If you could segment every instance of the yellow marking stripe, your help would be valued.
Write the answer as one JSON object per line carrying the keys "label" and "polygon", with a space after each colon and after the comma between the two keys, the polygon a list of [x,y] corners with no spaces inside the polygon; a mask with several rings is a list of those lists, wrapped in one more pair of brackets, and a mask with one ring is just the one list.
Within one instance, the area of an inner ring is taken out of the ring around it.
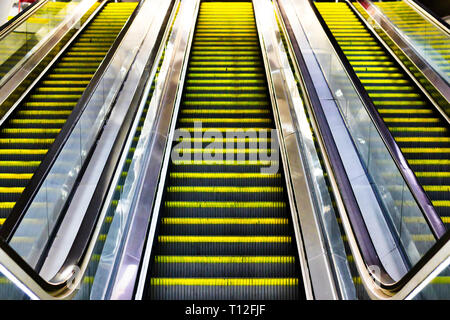
{"label": "yellow marking stripe", "polygon": [[47,149],[0,149],[0,154],[45,154],[47,151]]}
{"label": "yellow marking stripe", "polygon": [[285,236],[158,236],[158,242],[175,242],[202,243],[206,242],[217,243],[287,243],[291,242],[291,237]]}
{"label": "yellow marking stripe", "polygon": [[0,193],[22,193],[25,188],[23,187],[0,187]]}
{"label": "yellow marking stripe", "polygon": [[181,111],[181,113],[196,114],[248,114],[266,114],[270,112],[268,109],[185,109]]}
{"label": "yellow marking stripe", "polygon": [[174,285],[205,286],[298,286],[298,278],[151,278],[151,285],[157,285],[170,286]]}
{"label": "yellow marking stripe", "polygon": [[403,114],[407,113],[426,114],[431,114],[432,112],[432,110],[426,109],[378,109],[378,112],[383,113],[398,113]]}
{"label": "yellow marking stripe", "polygon": [[450,142],[450,137],[396,137],[395,140],[399,142]]}
{"label": "yellow marking stripe", "polygon": [[412,235],[412,239],[414,242],[419,241],[435,241],[435,239],[433,235]]}
{"label": "yellow marking stripe", "polygon": [[41,161],[0,161],[0,168],[1,166],[20,167],[34,167],[39,166],[40,162]]}
{"label": "yellow marking stripe", "polygon": [[163,224],[249,224],[253,225],[257,224],[284,225],[288,224],[288,220],[284,218],[163,218],[162,221]]}
{"label": "yellow marking stripe", "polygon": [[231,153],[240,154],[251,154],[262,153],[275,152],[275,149],[264,149],[260,148],[256,149],[238,149],[210,148],[174,148],[173,150],[174,152],[183,153],[214,153],[233,154]]}
{"label": "yellow marking stripe", "polygon": [[407,153],[450,153],[450,148],[401,148],[402,152]]}
{"label": "yellow marking stripe", "polygon": [[165,206],[169,208],[283,208],[287,206],[285,202],[257,201],[252,202],[224,201],[178,201],[166,201]]}
{"label": "yellow marking stripe", "polygon": [[293,256],[155,256],[155,262],[160,263],[294,263],[295,259]]}
{"label": "yellow marking stripe", "polygon": [[14,207],[15,203],[16,202],[0,202],[0,209],[12,209]]}
{"label": "yellow marking stripe", "polygon": [[283,187],[205,187],[183,186],[172,186],[167,188],[168,192],[215,192],[225,193],[229,192],[236,193],[249,193],[270,192],[274,192],[278,193],[283,191]]}
{"label": "yellow marking stripe", "polygon": [[444,127],[389,127],[387,128],[391,131],[398,132],[445,132],[448,130]]}
{"label": "yellow marking stripe", "polygon": [[174,160],[172,163],[176,165],[239,165],[237,166],[244,165],[260,165],[265,166],[270,165],[274,163],[277,163],[277,161],[263,160]]}
{"label": "yellow marking stripe", "polygon": [[440,119],[438,118],[389,118],[385,117],[382,119],[386,122],[397,122],[404,123],[417,122],[432,123],[436,123],[440,121]]}
{"label": "yellow marking stripe", "polygon": [[54,139],[37,138],[31,139],[33,138],[0,138],[0,144],[46,144],[50,144],[54,142]]}
{"label": "yellow marking stripe", "polygon": [[185,173],[171,172],[170,175],[171,178],[216,178],[214,179],[221,178],[225,179],[246,178],[280,178],[282,174],[274,174],[252,173]]}
{"label": "yellow marking stripe", "polygon": [[182,118],[178,120],[183,123],[201,122],[208,123],[235,123],[233,122],[240,123],[270,123],[272,119],[266,118]]}
{"label": "yellow marking stripe", "polygon": [[270,138],[221,138],[217,137],[205,138],[185,138],[181,137],[176,140],[178,141],[199,142],[270,142],[273,140]]}

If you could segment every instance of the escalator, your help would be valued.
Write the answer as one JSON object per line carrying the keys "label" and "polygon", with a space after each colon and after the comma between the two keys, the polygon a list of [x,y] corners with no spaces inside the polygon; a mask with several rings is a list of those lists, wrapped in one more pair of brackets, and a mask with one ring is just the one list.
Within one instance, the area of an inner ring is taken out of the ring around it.
{"label": "escalator", "polygon": [[[450,163],[449,159],[450,147],[450,134],[448,125],[441,115],[379,42],[368,30],[346,3],[315,2],[315,5],[374,104],[387,127],[396,141],[414,173],[427,194],[446,227],[450,227]],[[408,229],[413,230],[412,239],[419,248],[423,247],[423,252],[429,247],[428,242],[434,240],[428,236],[421,234],[421,227]],[[449,284],[448,275],[444,275],[433,279],[431,288],[437,292],[447,289]],[[415,217],[406,212],[407,217],[403,218],[406,224],[416,224],[420,221],[425,222],[420,216]],[[382,167],[382,161],[376,159]]]}
{"label": "escalator", "polygon": [[[102,61],[129,17],[137,6],[138,2],[124,2],[116,3],[110,2],[105,5],[36,85],[0,128],[0,227],[2,226],[36,170],[75,106]],[[20,295],[15,294],[14,285],[6,278],[0,276],[0,295],[15,299],[22,299]],[[21,250],[28,247],[37,240],[28,236],[19,235],[12,240],[16,250]],[[25,219],[24,221],[30,229],[27,235],[33,234],[38,237],[39,231],[32,232],[33,228],[40,230],[39,225],[45,223],[45,216],[40,219]],[[81,19],[81,25],[98,7],[101,2],[96,2]],[[85,281],[91,280],[88,276]],[[67,173],[61,174],[63,178]]]}
{"label": "escalator", "polygon": [[56,26],[65,18],[66,8],[70,2],[57,2],[49,1],[40,8],[22,24],[4,38],[0,40],[0,79],[9,71],[21,60],[25,57],[25,55],[39,42],[42,33],[46,34],[42,29],[50,29]]}
{"label": "escalator", "polygon": [[389,1],[387,2],[377,2],[376,5],[381,8],[383,12],[395,25],[399,26],[406,36],[410,38],[415,42],[424,46],[424,55],[437,65],[439,69],[444,70],[447,77],[450,77],[450,47],[448,43],[449,37],[441,32],[436,26],[424,18],[409,5],[402,1]]}
{"label": "escalator", "polygon": [[[173,140],[172,155],[177,154],[181,158],[171,157],[165,182],[150,264],[143,298],[161,300],[170,299],[305,299],[290,211],[281,164],[277,173],[264,173],[261,169],[270,165],[270,161],[255,159],[255,154],[273,149],[269,131],[275,127],[251,2],[205,2],[201,3],[176,126],[179,135]],[[249,132],[258,133],[256,137],[247,136]],[[261,133],[269,133],[265,138]]]}
{"label": "escalator", "polygon": [[[386,125],[399,146],[415,175],[429,197],[445,225],[449,229],[450,217],[450,161],[448,160],[450,151],[450,134],[448,124],[402,69],[352,11],[346,3],[315,2],[316,6],[373,102]],[[415,241],[428,241],[427,237],[417,234],[413,236]]]}
{"label": "escalator", "polygon": [[[3,224],[35,172],[87,86],[117,36],[136,6],[137,2],[115,3],[111,2],[106,4],[67,50],[42,78],[4,123],[0,129],[0,226]],[[91,13],[99,5],[98,1],[90,11]]]}

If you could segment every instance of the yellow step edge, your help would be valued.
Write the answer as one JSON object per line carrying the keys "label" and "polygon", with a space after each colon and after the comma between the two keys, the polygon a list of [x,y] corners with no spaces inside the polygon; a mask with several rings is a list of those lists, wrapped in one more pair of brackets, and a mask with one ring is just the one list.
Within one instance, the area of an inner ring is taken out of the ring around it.
{"label": "yellow step edge", "polygon": [[298,278],[151,278],[149,283],[153,286],[174,286],[178,285],[189,286],[298,286]]}
{"label": "yellow step edge", "polygon": [[288,236],[158,236],[158,241],[165,243],[181,242],[194,243],[239,243],[290,243],[292,239]]}
{"label": "yellow step edge", "polygon": [[269,118],[180,118],[179,121],[181,123],[192,123],[196,122],[209,123],[270,123],[273,121]]}
{"label": "yellow step edge", "polygon": [[176,165],[234,165],[238,166],[245,165],[256,165],[267,166],[272,164],[277,163],[277,161],[263,160],[175,160],[171,162]]}
{"label": "yellow step edge", "polygon": [[283,191],[283,187],[223,187],[216,187],[218,186],[213,187],[193,186],[172,186],[167,188],[167,192],[205,192],[212,193],[210,192],[217,193],[215,192],[224,193],[255,193],[264,192],[275,193],[279,193]]}
{"label": "yellow step edge", "polygon": [[204,224],[225,224],[248,225],[288,225],[288,219],[282,218],[163,218],[162,221],[163,224],[171,224],[169,225],[177,224],[188,225],[193,224],[197,225]]}
{"label": "yellow step edge", "polygon": [[155,256],[155,263],[294,263],[296,259],[292,256]]}
{"label": "yellow step edge", "polygon": [[175,172],[171,172],[170,175],[171,178],[182,178],[187,179],[192,178],[227,179],[233,179],[240,178],[244,179],[261,178],[268,178],[266,179],[275,178],[280,178],[281,174],[277,173],[277,174],[252,173],[197,173],[187,172],[189,173],[180,172],[182,173]]}
{"label": "yellow step edge", "polygon": [[264,201],[251,201],[247,202],[231,201],[165,201],[165,208],[286,208],[286,202]]}

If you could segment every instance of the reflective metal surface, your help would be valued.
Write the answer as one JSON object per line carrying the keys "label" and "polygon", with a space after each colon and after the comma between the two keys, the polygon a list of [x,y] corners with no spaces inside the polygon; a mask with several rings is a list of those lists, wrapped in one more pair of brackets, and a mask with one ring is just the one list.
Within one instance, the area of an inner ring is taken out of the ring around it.
{"label": "reflective metal surface", "polygon": [[[402,211],[397,208],[388,192],[402,180],[397,181],[401,176],[391,157],[391,166],[385,166],[383,172],[369,165],[371,159],[382,154],[390,155],[387,150],[352,83],[348,78],[345,70],[335,52],[324,31],[317,28],[319,23],[308,1],[301,1],[295,3],[291,2],[300,22],[306,37],[301,43],[305,46],[304,54],[308,68],[318,64],[318,69],[312,69],[310,73],[314,80],[323,73],[334,98],[328,99],[329,93],[320,99],[324,113],[336,144],[354,195],[379,257],[385,268],[394,278],[398,279],[408,271],[401,256],[402,248],[397,247],[395,239],[399,235],[391,233],[390,221],[386,219],[386,214],[396,217]],[[407,234],[400,221],[397,231]],[[405,205],[400,197],[400,206]],[[381,200],[390,204],[380,203]],[[325,86],[319,90],[326,90]],[[383,195],[378,196],[381,190]]]}
{"label": "reflective metal surface", "polygon": [[[169,134],[171,127],[172,116],[176,114],[182,89],[185,69],[199,5],[199,1],[189,0],[183,0],[181,5],[165,50],[164,57],[152,97],[149,105],[146,119],[143,125],[141,134],[118,205],[118,211],[111,227],[112,232],[105,245],[105,255],[111,254],[114,259],[101,261],[99,268],[106,271],[106,278],[103,283],[109,287],[107,291],[100,285],[93,294],[97,297],[105,297],[109,299],[132,299],[137,279],[142,280],[136,298],[140,299],[139,292],[143,287],[146,274],[146,269],[152,244],[154,231],[150,225],[150,235],[147,235],[149,222],[157,221],[157,216],[152,216],[152,211],[158,202],[157,187],[158,180],[170,154]],[[142,260],[142,253],[145,243],[147,243],[142,270],[138,273],[139,266]],[[140,103],[145,104],[147,95]],[[148,84],[148,91],[153,79]]]}
{"label": "reflective metal surface", "polygon": [[[446,121],[450,123],[450,110],[449,106],[450,100],[450,74],[448,71],[448,63],[438,63],[435,61],[446,61],[445,56],[442,57],[438,50],[428,43],[427,35],[424,36],[422,41],[412,38],[406,33],[408,26],[404,24],[397,25],[384,14],[382,10],[369,0],[360,0],[359,2],[371,19],[365,20],[363,16],[359,15],[366,23],[370,29],[374,29],[376,34],[380,32],[376,29],[382,28],[382,32],[386,33],[399,49],[415,67],[411,72],[411,67],[404,66],[404,63],[400,63],[412,79],[416,79],[416,83],[433,103]],[[426,28],[423,32],[427,34],[438,32],[439,29],[430,24],[431,28]],[[425,78],[433,89],[428,91],[421,78]],[[447,45],[450,45],[450,35],[442,34],[443,37],[448,38]],[[395,1],[390,3],[395,6]],[[348,5],[353,6],[350,1]],[[357,9],[355,14],[359,14]],[[387,49],[390,46],[386,45]],[[382,39],[379,40],[384,43]]]}
{"label": "reflective metal surface", "polygon": [[[46,67],[50,61],[46,61],[46,56],[58,47],[60,41],[70,32],[80,29],[80,19],[97,0],[78,0],[71,2],[64,13],[64,19],[58,21],[57,25],[50,25],[45,28],[44,36],[31,48],[27,52],[0,80],[0,124],[11,113],[18,104],[17,100],[28,92],[29,88],[36,83],[38,75],[34,75],[37,66],[41,75],[46,71]],[[4,38],[0,40],[0,47],[5,42],[9,41],[9,37],[13,37],[15,35],[10,33]],[[28,41],[26,32],[25,37],[22,41]],[[5,49],[10,46],[4,44]],[[3,59],[9,59],[6,55]],[[0,55],[0,64],[2,59]],[[55,60],[50,59],[52,63]],[[21,43],[18,40],[17,44]],[[22,32],[19,32],[22,36]]]}
{"label": "reflective metal surface", "polygon": [[[170,1],[147,0],[140,10],[140,14],[134,19],[133,24],[128,31],[127,36],[123,39],[120,50],[110,65],[117,74],[126,72],[128,75],[121,88],[108,121],[102,131],[88,165],[74,195],[70,205],[67,210],[63,221],[58,231],[56,245],[52,247],[42,268],[41,276],[50,280],[58,271],[72,245],[82,220],[89,205],[113,144],[121,128],[121,124],[124,119],[141,78],[149,54],[157,44],[157,37],[170,3]],[[110,89],[115,90],[116,86]]]}
{"label": "reflective metal surface", "polygon": [[[84,92],[89,95],[85,101],[81,98],[79,103],[83,103],[83,111],[48,172],[43,183],[36,193],[23,218],[40,218],[44,220],[41,226],[31,231],[29,226],[25,223],[20,224],[15,231],[9,243],[30,265],[35,266],[46,247],[62,212],[66,205],[67,200],[77,180],[84,163],[91,152],[92,147],[96,141],[98,133],[103,129],[103,125],[109,114],[113,103],[121,87],[142,40],[141,38],[136,38],[128,31],[118,50],[114,52],[114,56],[105,70],[100,67],[94,76],[99,75],[100,79],[93,92]],[[38,240],[33,243],[24,243],[20,241],[21,238],[30,236],[30,231]],[[72,220],[71,231],[68,235],[76,231],[76,221]],[[75,199],[75,203],[79,206],[83,204],[85,199]],[[139,30],[137,26],[133,24],[135,34]],[[74,218],[69,214],[69,220]],[[97,172],[101,171],[97,168]]]}
{"label": "reflective metal surface", "polygon": [[[322,140],[321,132],[317,126],[311,104],[317,102],[310,97],[331,97],[325,82],[319,83],[322,78],[316,77],[315,82],[310,84],[321,94],[317,96],[315,92],[310,92],[304,83],[308,70],[299,71],[294,63],[296,81],[300,84],[301,91],[304,96],[305,105],[303,107],[301,99],[291,111],[297,130],[298,139],[302,144],[300,151],[305,160],[308,175],[306,177],[311,189],[310,194],[314,204],[317,220],[316,227],[320,226],[323,239],[323,248],[313,248],[328,255],[335,279],[335,284],[339,299],[355,299],[355,290],[347,261],[347,256],[341,236],[341,232],[337,220],[337,214],[330,195],[329,186],[325,180],[324,172],[316,150],[318,146],[331,184],[333,181],[333,175]],[[290,1],[279,1],[278,19],[286,26],[283,32],[287,36],[290,31],[289,37],[295,37],[296,50],[300,50],[298,43],[301,39],[302,28]],[[293,47],[288,45],[288,54],[293,61],[297,60]],[[309,261],[313,270],[321,266],[313,260],[320,260],[320,256]],[[315,145],[311,133],[311,128],[317,138],[317,145]],[[319,285],[313,285],[319,292],[321,287],[319,280]],[[318,270],[317,276],[325,270]],[[297,168],[291,162],[291,168]],[[311,231],[306,227],[306,234]],[[310,123],[308,123],[307,114],[309,115]],[[346,209],[340,207],[341,211]],[[311,69],[314,66],[310,64]],[[304,45],[301,49],[305,49]],[[307,78],[312,80],[310,76]]]}
{"label": "reflective metal surface", "polygon": [[310,128],[306,116],[303,103],[287,58],[276,19],[274,6],[270,1],[262,0],[254,0],[255,15],[268,77],[269,89],[271,93],[272,103],[279,140],[291,210],[296,237],[306,294],[308,299],[336,299],[337,295],[333,277],[321,232],[321,226],[318,219],[323,213],[324,209],[323,204],[312,199],[318,197],[317,190],[323,181],[314,181],[313,172],[323,179],[323,170],[315,171],[319,163]]}

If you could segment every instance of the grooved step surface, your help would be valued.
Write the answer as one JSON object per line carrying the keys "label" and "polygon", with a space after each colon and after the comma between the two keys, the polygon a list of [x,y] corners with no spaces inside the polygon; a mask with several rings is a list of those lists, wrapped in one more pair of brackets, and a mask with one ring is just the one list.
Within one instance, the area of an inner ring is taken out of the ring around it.
{"label": "grooved step surface", "polygon": [[[381,116],[401,149],[405,157],[448,229],[450,225],[450,133],[446,123],[430,103],[396,63],[394,59],[384,50],[351,10],[345,2],[335,3],[315,2],[316,6],[368,93]],[[401,219],[411,234],[411,238],[420,252],[425,253],[434,239],[430,234],[422,234],[423,228],[427,223],[422,215],[415,216],[406,211]],[[450,271],[448,267],[428,285],[422,298],[431,299],[444,298],[448,296]],[[375,3],[386,11],[393,12],[405,5],[400,1]],[[351,254],[348,257],[357,290],[361,290],[362,284],[353,262],[353,258]],[[389,187],[397,199],[402,199],[402,188],[395,182]],[[408,19],[414,16],[408,12],[405,16],[412,29],[411,34],[416,34],[416,21]],[[402,178],[386,173],[381,174],[388,180]],[[384,164],[382,157],[373,159],[381,169]],[[366,17],[368,17],[361,5],[354,3],[355,7]],[[347,237],[343,236],[344,243],[348,248]],[[399,200],[394,201],[399,205]]]}
{"label": "grooved step surface", "polygon": [[[75,41],[59,59],[12,114],[0,129],[0,228],[3,224],[43,159],[95,72],[123,26],[136,7],[137,3],[108,3],[89,24]],[[14,247],[20,249],[31,246],[35,244],[35,238],[46,223],[47,211],[52,209],[45,203],[35,203],[35,209],[43,209],[38,213],[41,217],[34,219],[24,219],[27,235],[14,237]],[[1,297],[19,298],[12,295],[11,283],[0,276],[0,293]],[[61,168],[61,173],[52,175],[53,179],[66,179],[70,169]],[[107,218],[99,239],[100,243],[105,240],[105,230],[109,225],[111,221]],[[97,1],[80,20],[84,22],[98,6]],[[88,274],[83,281],[83,285],[92,285],[93,278]],[[62,190],[53,190],[49,187],[49,194],[58,194]],[[93,254],[92,261],[98,260],[100,256]]]}
{"label": "grooved step surface", "polygon": [[[272,156],[276,151],[270,133],[274,124],[251,2],[202,2],[194,36],[181,105],[176,126],[181,136],[174,139],[172,152],[183,158],[171,157],[162,203],[145,292],[146,299],[299,299],[304,297],[297,253],[280,159],[261,159],[255,156],[261,153]],[[230,137],[226,134],[238,130],[245,130],[249,135]],[[280,170],[264,174],[261,169],[276,165]]]}
{"label": "grooved step surface", "polygon": [[[30,93],[23,103],[19,105],[0,129],[0,218],[6,218],[35,172],[84,91],[91,78],[97,69],[113,42],[137,4],[108,3],[67,50]],[[88,63],[82,60],[70,60],[74,58],[79,58],[84,55],[95,55],[95,59]],[[98,41],[89,34],[102,35],[110,35],[106,41]],[[91,14],[98,5],[97,2],[90,10]],[[84,81],[77,81],[82,76]],[[3,224],[4,220],[0,220],[0,226]]]}
{"label": "grooved step surface", "polygon": [[[449,228],[450,206],[450,164],[449,160],[450,148],[450,134],[449,127],[434,107],[420,91],[393,59],[381,46],[375,38],[358,19],[346,3],[322,3],[316,2],[315,4],[331,31],[368,93],[381,116],[400,148],[414,173],[438,212],[447,228]],[[384,163],[381,158],[373,160],[381,167]],[[394,2],[385,2],[383,6],[389,7]],[[402,190],[398,190],[399,194],[395,199],[401,199]],[[355,4],[359,11],[365,10],[359,5]],[[386,174],[387,180],[395,177],[390,177]]]}

